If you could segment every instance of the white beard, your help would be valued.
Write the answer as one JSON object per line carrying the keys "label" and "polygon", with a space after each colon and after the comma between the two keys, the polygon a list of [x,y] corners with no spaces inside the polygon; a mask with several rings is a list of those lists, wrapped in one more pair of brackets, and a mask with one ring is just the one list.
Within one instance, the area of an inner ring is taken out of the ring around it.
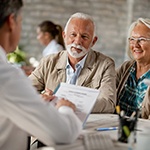
{"label": "white beard", "polygon": [[[73,43],[74,44],[66,45],[66,48],[68,52],[71,56],[75,58],[79,58],[84,56],[89,52],[91,47],[90,48],[90,45],[88,49],[86,49],[82,46],[81,45],[77,45]],[[79,49],[82,50],[79,54],[77,51],[71,49],[71,47],[74,47]]]}

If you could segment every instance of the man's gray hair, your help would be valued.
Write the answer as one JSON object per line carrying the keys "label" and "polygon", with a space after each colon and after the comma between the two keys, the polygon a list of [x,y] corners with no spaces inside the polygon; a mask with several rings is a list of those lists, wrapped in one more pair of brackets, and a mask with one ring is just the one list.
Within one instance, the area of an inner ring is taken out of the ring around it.
{"label": "man's gray hair", "polygon": [[76,18],[80,18],[85,20],[89,20],[93,23],[94,27],[94,37],[95,35],[96,28],[94,20],[90,15],[84,13],[78,12],[74,14],[70,17],[65,26],[64,31],[65,33],[67,30],[69,22],[70,24],[71,19]]}
{"label": "man's gray hair", "polygon": [[146,18],[138,18],[136,21],[131,24],[128,31],[127,40],[127,49],[126,50],[128,55],[132,60],[133,58],[133,57],[130,50],[128,38],[131,36],[131,32],[132,32],[135,26],[141,23],[142,23],[150,29],[150,19]]}

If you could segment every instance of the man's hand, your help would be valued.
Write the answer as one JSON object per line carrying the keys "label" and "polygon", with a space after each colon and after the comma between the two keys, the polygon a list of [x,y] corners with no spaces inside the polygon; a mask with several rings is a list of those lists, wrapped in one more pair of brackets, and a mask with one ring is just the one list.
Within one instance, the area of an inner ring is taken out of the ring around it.
{"label": "man's hand", "polygon": [[46,90],[41,94],[41,96],[45,101],[51,101],[56,97],[53,95],[53,91],[47,88],[48,89],[44,89]]}
{"label": "man's hand", "polygon": [[62,106],[67,106],[73,109],[74,112],[76,108],[75,104],[74,104],[68,100],[66,100],[63,98],[57,102],[56,107],[57,109]]}

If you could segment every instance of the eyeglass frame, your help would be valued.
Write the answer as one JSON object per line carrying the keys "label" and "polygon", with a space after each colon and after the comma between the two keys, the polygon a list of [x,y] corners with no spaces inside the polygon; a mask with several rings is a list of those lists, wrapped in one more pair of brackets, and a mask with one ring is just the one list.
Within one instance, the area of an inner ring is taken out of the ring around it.
{"label": "eyeglass frame", "polygon": [[[129,37],[128,40],[130,44],[135,44],[135,40],[138,44],[143,44],[148,41],[150,41],[150,38],[141,37],[139,38]],[[143,43],[140,42],[143,41]]]}

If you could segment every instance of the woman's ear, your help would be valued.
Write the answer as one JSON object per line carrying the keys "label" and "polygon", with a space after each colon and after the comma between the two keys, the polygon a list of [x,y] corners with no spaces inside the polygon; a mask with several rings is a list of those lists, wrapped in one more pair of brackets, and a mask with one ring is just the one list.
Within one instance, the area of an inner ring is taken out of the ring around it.
{"label": "woman's ear", "polygon": [[43,33],[46,39],[52,38],[50,34],[51,33],[45,32]]}

